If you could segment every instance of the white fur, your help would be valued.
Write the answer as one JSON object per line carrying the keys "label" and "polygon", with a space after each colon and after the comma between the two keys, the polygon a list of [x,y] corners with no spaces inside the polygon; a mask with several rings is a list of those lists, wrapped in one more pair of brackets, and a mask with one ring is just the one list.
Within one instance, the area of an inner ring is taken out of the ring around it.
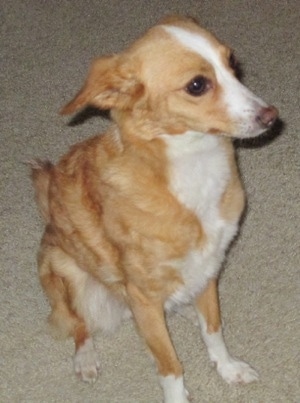
{"label": "white fur", "polygon": [[203,316],[198,311],[199,320],[202,332],[203,339],[207,347],[209,356],[212,362],[216,364],[217,370],[218,372],[225,381],[230,384],[241,383],[249,383],[254,381],[258,379],[258,375],[254,369],[250,367],[247,363],[238,360],[230,356],[225,344],[222,333],[222,329],[214,333],[207,333],[207,325]]}
{"label": "white fur", "polygon": [[168,147],[168,155],[170,163],[170,184],[171,190],[181,203],[196,213],[203,226],[208,241],[203,249],[197,249],[189,253],[185,258],[171,262],[181,271],[185,284],[166,302],[166,309],[171,308],[174,304],[187,303],[191,301],[195,295],[200,293],[206,286],[209,279],[217,275],[224,257],[225,252],[237,229],[237,222],[227,222],[219,216],[219,203],[230,178],[230,169],[227,155],[218,137],[194,132],[188,132],[181,135],[173,136],[164,135],[163,137]]}
{"label": "white fur", "polygon": [[121,323],[123,319],[129,318],[131,314],[127,306],[119,300],[99,282],[88,275],[87,275],[84,286],[82,290],[82,296],[80,299],[80,305],[78,308],[78,313],[82,312],[89,329],[92,333],[95,330],[100,329],[105,332],[114,332]]}
{"label": "white fur", "polygon": [[74,365],[75,373],[79,375],[83,381],[91,383],[95,382],[100,368],[100,363],[98,359],[96,351],[95,351],[93,343],[91,339],[86,339],[83,345],[79,347],[79,348],[75,354],[74,359]]}
{"label": "white fur", "polygon": [[79,315],[84,318],[89,331],[92,333],[99,329],[105,332],[113,332],[121,323],[123,319],[128,318],[131,314],[127,306],[119,300],[103,285],[89,274],[79,268],[74,260],[59,249],[55,249],[52,256],[54,260],[57,273],[68,279],[73,285],[76,291],[76,295],[73,302],[74,308]]}
{"label": "white fur", "polygon": [[174,375],[169,375],[165,377],[160,376],[160,383],[162,387],[164,394],[164,403],[188,403],[188,393],[184,387],[183,379],[181,376],[177,378],[176,379]]}
{"label": "white fur", "polygon": [[199,55],[212,65],[216,74],[217,80],[223,90],[223,99],[227,106],[229,115],[236,121],[238,128],[235,135],[241,137],[249,137],[256,136],[264,131],[256,121],[256,117],[260,109],[268,106],[265,102],[259,98],[243,85],[233,76],[227,66],[224,66],[220,55],[218,51],[208,39],[200,35],[178,27],[172,26],[164,26],[164,29],[180,42],[184,46]]}

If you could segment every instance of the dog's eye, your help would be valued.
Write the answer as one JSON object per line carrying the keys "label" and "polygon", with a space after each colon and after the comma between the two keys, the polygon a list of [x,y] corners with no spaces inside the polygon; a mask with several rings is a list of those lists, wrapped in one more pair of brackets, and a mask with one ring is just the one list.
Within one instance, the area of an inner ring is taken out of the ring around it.
{"label": "dog's eye", "polygon": [[187,84],[186,89],[187,93],[193,96],[200,96],[206,93],[207,91],[210,87],[210,81],[204,77],[202,76],[197,76]]}

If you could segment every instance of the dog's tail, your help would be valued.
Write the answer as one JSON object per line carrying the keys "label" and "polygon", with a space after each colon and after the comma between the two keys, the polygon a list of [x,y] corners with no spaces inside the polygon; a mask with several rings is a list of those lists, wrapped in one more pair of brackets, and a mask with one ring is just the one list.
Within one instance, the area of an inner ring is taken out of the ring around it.
{"label": "dog's tail", "polygon": [[47,224],[50,220],[49,203],[49,186],[52,172],[54,167],[52,163],[48,161],[44,161],[38,159],[27,162],[31,169],[31,177],[34,185],[36,201],[41,214]]}

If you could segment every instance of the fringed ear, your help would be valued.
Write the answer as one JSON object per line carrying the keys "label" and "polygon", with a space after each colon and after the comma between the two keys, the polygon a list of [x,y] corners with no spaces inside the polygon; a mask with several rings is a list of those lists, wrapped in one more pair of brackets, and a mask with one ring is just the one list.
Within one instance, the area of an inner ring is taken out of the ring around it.
{"label": "fringed ear", "polygon": [[104,110],[113,108],[120,109],[124,109],[131,108],[136,101],[144,93],[144,88],[143,84],[139,83],[131,71],[120,63],[120,58],[116,55],[111,56],[107,56],[96,59],[92,64],[88,76],[84,85],[72,101],[62,108],[60,114],[71,114],[88,105],[94,106]]}

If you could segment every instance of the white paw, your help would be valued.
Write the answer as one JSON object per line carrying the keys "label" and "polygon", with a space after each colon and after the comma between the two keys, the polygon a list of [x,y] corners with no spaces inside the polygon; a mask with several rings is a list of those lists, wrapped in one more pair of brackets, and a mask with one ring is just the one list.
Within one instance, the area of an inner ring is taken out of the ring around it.
{"label": "white paw", "polygon": [[189,403],[189,398],[188,400],[189,395],[187,390],[185,389],[182,376],[181,376],[177,378],[173,375],[169,375],[165,377],[160,376],[160,382],[164,392],[164,403]]}
{"label": "white paw", "polygon": [[164,399],[164,403],[190,403],[189,396],[188,392],[186,390],[185,393],[183,395],[179,396],[178,395],[171,398],[166,398]]}
{"label": "white paw", "polygon": [[258,380],[259,377],[257,373],[251,366],[246,363],[242,361],[235,360],[234,358],[229,357],[229,359],[222,363],[217,363],[217,369],[219,373],[226,382],[230,384],[235,384],[250,383],[254,381]]}
{"label": "white paw", "polygon": [[94,348],[93,344],[91,340],[87,340],[77,351],[74,357],[74,366],[75,372],[84,382],[93,383],[96,381],[97,376],[100,369],[100,363],[98,359],[97,354]]}

